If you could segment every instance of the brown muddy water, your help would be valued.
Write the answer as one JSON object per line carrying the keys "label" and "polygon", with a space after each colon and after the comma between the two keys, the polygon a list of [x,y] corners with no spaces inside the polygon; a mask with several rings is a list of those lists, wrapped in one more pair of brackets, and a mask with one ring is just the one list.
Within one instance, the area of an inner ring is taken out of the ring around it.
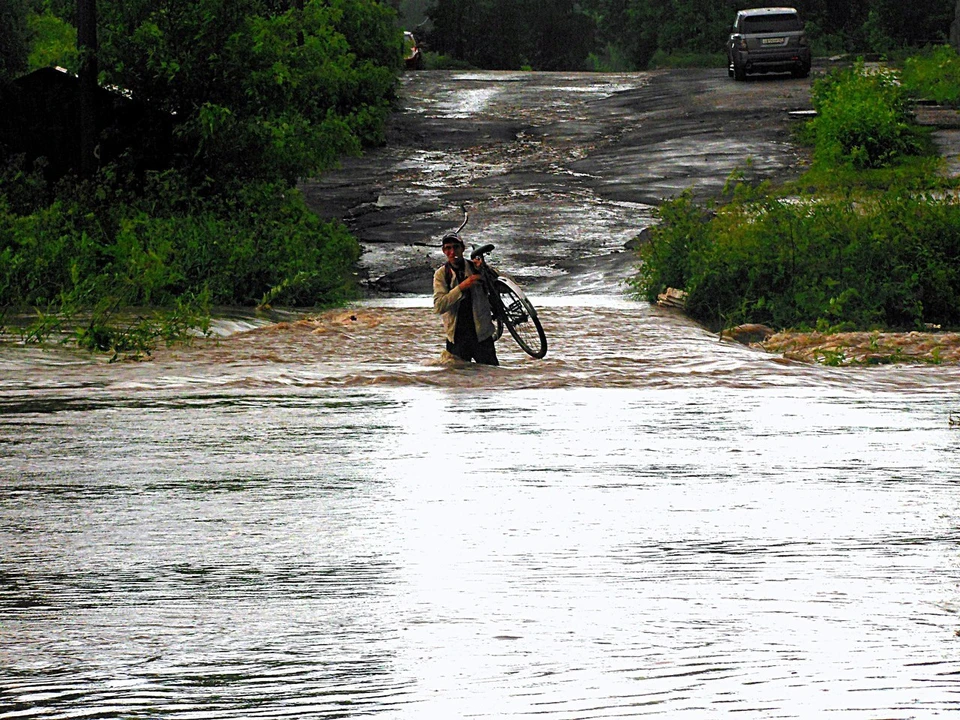
{"label": "brown muddy water", "polygon": [[500,369],[441,363],[439,323],[426,298],[373,301],[336,313],[269,324],[244,316],[217,324],[220,336],[137,363],[109,364],[63,350],[0,347],[0,719],[19,718],[700,718],[931,718],[960,711],[960,431],[950,420],[960,413],[960,370],[955,366],[822,367],[792,362],[717,338],[669,311],[611,296],[535,297],[552,345],[545,361],[528,359],[502,339]]}

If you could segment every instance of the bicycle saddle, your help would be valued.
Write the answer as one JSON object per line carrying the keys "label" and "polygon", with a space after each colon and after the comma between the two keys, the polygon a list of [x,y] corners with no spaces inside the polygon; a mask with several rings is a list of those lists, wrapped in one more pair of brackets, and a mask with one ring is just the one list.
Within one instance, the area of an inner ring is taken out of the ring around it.
{"label": "bicycle saddle", "polygon": [[479,256],[490,252],[496,247],[492,244],[486,244],[473,250],[470,255],[470,259],[475,259]]}

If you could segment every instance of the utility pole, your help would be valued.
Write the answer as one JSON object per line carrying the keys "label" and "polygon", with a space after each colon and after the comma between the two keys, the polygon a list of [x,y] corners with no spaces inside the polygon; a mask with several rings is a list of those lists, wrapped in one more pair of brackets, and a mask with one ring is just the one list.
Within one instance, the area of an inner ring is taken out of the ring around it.
{"label": "utility pole", "polygon": [[83,178],[88,179],[93,177],[98,168],[97,147],[98,46],[97,35],[97,19],[96,0],[78,0],[78,50],[80,58],[79,79],[80,170]]}

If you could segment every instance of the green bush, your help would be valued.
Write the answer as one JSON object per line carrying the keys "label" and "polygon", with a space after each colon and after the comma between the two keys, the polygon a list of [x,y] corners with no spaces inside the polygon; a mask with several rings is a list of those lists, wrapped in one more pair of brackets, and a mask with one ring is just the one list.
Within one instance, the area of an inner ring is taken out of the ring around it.
{"label": "green bush", "polygon": [[960,207],[945,200],[893,190],[879,198],[790,201],[748,193],[713,213],[697,205],[687,195],[668,202],[660,209],[662,223],[654,228],[652,242],[640,252],[643,263],[635,285],[651,301],[667,286],[688,290],[687,310],[695,318],[715,328],[754,321],[780,328],[921,328],[926,322],[956,327],[960,320]]}
{"label": "green bush", "polygon": [[[92,320],[78,331],[76,339],[83,346],[120,351],[128,347],[144,350],[149,339],[168,338],[205,323],[210,305],[253,305],[270,303],[297,306],[335,305],[354,296],[356,289],[352,270],[360,252],[356,241],[339,222],[323,222],[307,208],[300,192],[283,184],[251,183],[229,198],[192,191],[181,175],[170,172],[151,178],[144,192],[136,195],[120,189],[124,183],[106,184],[63,183],[54,200],[24,215],[14,210],[4,194],[0,194],[0,307],[31,307],[39,309],[43,328],[29,331],[37,339],[74,317],[91,316]],[[137,306],[163,309],[159,321],[116,324]]]}
{"label": "green bush", "polygon": [[627,52],[620,46],[609,42],[605,47],[594,52],[589,53],[585,62],[585,70],[592,72],[633,72],[637,69]]}
{"label": "green bush", "polygon": [[300,191],[281,184],[249,184],[232,197],[203,197],[187,190],[181,177],[173,172],[154,177],[142,197],[101,186],[75,185],[69,193],[62,190],[52,203],[26,216],[13,212],[4,198],[0,207],[0,251],[6,261],[0,268],[0,305],[41,305],[92,283],[100,293],[120,297],[126,305],[172,305],[181,294],[207,292],[213,304],[254,305],[268,295],[277,303],[312,306],[336,303],[348,298],[352,291],[352,267],[359,255],[358,244],[339,222],[323,222],[306,207]]}
{"label": "green bush", "polygon": [[851,68],[837,71],[813,83],[811,98],[818,117],[811,121],[816,144],[814,156],[815,165],[831,167],[848,165],[859,170],[886,166],[906,156],[921,154],[923,144],[915,129],[910,123],[911,117],[906,95],[895,72],[886,68],[867,69],[861,60]]}
{"label": "green bush", "polygon": [[47,9],[42,13],[28,15],[28,26],[34,38],[28,58],[29,69],[33,70],[51,66],[60,66],[76,73],[79,67],[79,57],[77,49],[77,32],[75,28],[53,14]]}
{"label": "green bush", "polygon": [[960,105],[960,56],[951,46],[944,45],[931,48],[920,54],[905,59],[901,78],[907,93],[914,98],[931,100],[956,107]]}

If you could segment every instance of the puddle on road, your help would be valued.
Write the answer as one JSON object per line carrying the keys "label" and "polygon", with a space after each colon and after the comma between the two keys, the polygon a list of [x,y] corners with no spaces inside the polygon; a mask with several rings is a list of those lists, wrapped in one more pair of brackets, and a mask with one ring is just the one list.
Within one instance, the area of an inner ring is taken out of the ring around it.
{"label": "puddle on road", "polygon": [[498,91],[496,87],[489,87],[485,88],[462,89],[446,97],[434,98],[431,102],[433,112],[440,117],[463,119],[483,113],[496,95]]}
{"label": "puddle on road", "polygon": [[[603,99],[624,91],[635,90],[650,81],[648,76],[640,73],[618,74],[590,74],[523,72],[478,72],[474,73],[456,73],[447,80],[447,87],[439,88],[429,84],[427,93],[423,91],[424,85],[408,78],[404,85],[404,102],[407,109],[437,117],[455,119],[482,117],[494,117],[499,120],[538,119],[543,123],[585,117],[577,109],[586,100]],[[526,95],[536,95],[536,102],[524,102],[525,109],[515,102],[518,85]]]}

